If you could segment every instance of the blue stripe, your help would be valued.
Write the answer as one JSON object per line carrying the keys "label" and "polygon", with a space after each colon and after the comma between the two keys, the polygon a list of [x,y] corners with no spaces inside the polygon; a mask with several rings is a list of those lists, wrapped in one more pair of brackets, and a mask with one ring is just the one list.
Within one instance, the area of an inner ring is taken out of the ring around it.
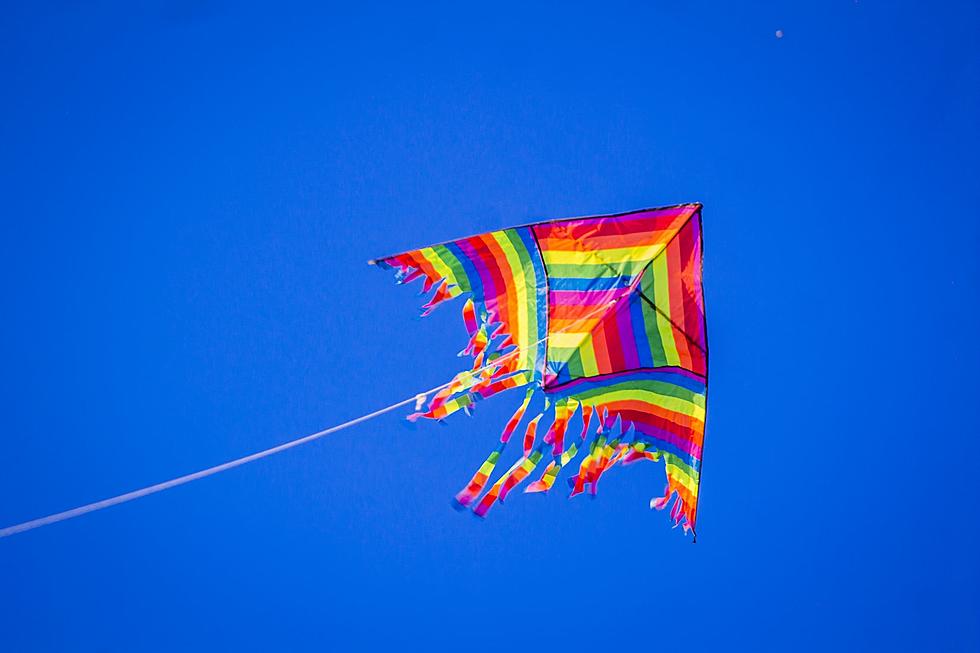
{"label": "blue stripe", "polygon": [[574,291],[581,292],[585,291],[608,290],[628,287],[631,282],[630,277],[612,277],[604,278],[600,277],[588,278],[549,277],[549,285],[551,290],[564,291]]}
{"label": "blue stripe", "polygon": [[596,388],[608,389],[620,383],[650,381],[658,381],[681,387],[698,394],[705,394],[705,382],[680,372],[669,369],[658,369],[656,370],[635,370],[595,377],[585,377],[576,379],[567,385],[555,388],[560,383],[554,383],[544,390],[555,398],[581,394]]}
{"label": "blue stripe", "polygon": [[455,242],[442,245],[455,259],[456,259],[463,268],[465,274],[470,285],[470,289],[463,288],[463,290],[472,290],[474,301],[484,305],[487,297],[482,278],[470,259]]}
{"label": "blue stripe", "polygon": [[646,324],[644,318],[642,306],[642,300],[635,293],[630,299],[630,312],[631,322],[637,350],[639,362],[641,367],[655,367],[655,364],[649,342],[649,338],[646,334]]}
{"label": "blue stripe", "polygon": [[643,433],[637,430],[634,441],[638,442],[642,442],[663,452],[674,455],[697,472],[700,473],[701,462],[691,454],[682,450],[675,445],[660,439],[653,435]]}

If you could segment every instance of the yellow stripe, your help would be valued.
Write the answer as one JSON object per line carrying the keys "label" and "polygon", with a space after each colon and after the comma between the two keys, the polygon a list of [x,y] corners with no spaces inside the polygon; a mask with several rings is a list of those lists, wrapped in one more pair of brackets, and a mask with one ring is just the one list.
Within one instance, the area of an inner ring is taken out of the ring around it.
{"label": "yellow stripe", "polygon": [[550,334],[548,344],[548,360],[554,360],[567,361],[576,351],[580,352],[584,376],[596,376],[599,372],[591,333],[579,332],[562,332]]}
{"label": "yellow stripe", "polygon": [[636,400],[647,402],[697,420],[703,422],[705,417],[704,396],[695,394],[692,401],[676,397],[661,394],[648,390],[636,388],[609,392],[602,395],[602,403],[612,403],[618,401]]}
{"label": "yellow stripe", "polygon": [[581,355],[581,360],[583,368],[583,374],[586,376],[596,376],[599,372],[598,365],[596,360],[593,341],[590,335],[583,343],[580,349]]}
{"label": "yellow stripe", "polygon": [[574,265],[603,263],[611,265],[640,261],[647,261],[655,257],[663,248],[663,244],[654,244],[654,245],[596,250],[577,250],[573,251],[555,250],[542,251],[542,255],[545,265],[556,264],[569,264]]}
{"label": "yellow stripe", "polygon": [[671,315],[668,279],[667,260],[663,257],[654,261],[652,265],[653,280],[655,288],[654,302],[660,310],[655,312],[657,323],[657,327],[664,350],[665,358],[668,365],[679,365],[680,361],[673,335],[673,328],[670,322],[664,315]]}
{"label": "yellow stripe", "polygon": [[448,279],[450,283],[458,283],[458,281],[450,268],[445,263],[434,248],[430,247],[419,251],[441,277]]}
{"label": "yellow stripe", "polygon": [[668,478],[681,485],[690,492],[692,496],[697,497],[698,490],[696,481],[689,476],[683,469],[669,462],[665,462],[665,467]]}
{"label": "yellow stripe", "polygon": [[589,336],[589,332],[577,331],[564,331],[562,332],[554,333],[549,336],[549,345],[554,348],[577,349],[581,346],[585,338]]}

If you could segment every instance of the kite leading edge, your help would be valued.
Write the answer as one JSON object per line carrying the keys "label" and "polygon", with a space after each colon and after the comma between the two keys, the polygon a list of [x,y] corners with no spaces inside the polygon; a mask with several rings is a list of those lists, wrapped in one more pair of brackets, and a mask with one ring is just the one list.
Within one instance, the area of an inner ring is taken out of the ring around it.
{"label": "kite leading edge", "polygon": [[[422,308],[424,316],[446,301],[466,294],[462,312],[469,339],[461,354],[473,357],[473,363],[408,417],[441,420],[460,410],[469,413],[475,402],[511,388],[527,387],[523,401],[506,425],[497,446],[454,500],[460,508],[470,508],[481,517],[543,464],[543,470],[524,492],[548,492],[563,468],[571,465],[581,449],[586,453],[568,482],[571,496],[587,492],[595,496],[601,476],[617,464],[663,460],[668,481],[664,495],[651,501],[651,508],[669,508],[673,523],[693,532],[696,522],[707,391],[707,345],[702,276],[701,204],[695,203],[609,215],[548,221],[486,233],[371,261],[382,267],[395,269],[400,284],[419,280],[429,299]],[[488,487],[507,445],[537,395],[544,408],[526,423],[520,457]],[[582,432],[568,435],[568,424],[581,408]]]}

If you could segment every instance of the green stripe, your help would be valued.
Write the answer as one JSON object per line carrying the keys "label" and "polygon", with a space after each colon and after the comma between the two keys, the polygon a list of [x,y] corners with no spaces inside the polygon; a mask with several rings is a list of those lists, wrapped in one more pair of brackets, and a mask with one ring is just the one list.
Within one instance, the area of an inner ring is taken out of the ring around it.
{"label": "green stripe", "polygon": [[456,256],[445,246],[440,245],[432,248],[433,253],[449,268],[452,273],[452,277],[449,282],[454,283],[460,287],[462,291],[467,292],[472,291],[472,284],[462,265]]}
{"label": "green stripe", "polygon": [[[693,404],[701,408],[705,408],[706,403],[704,394],[695,392],[667,382],[647,379],[626,381],[592,389],[586,389],[581,392],[574,392],[569,396],[573,396],[581,400],[586,399],[605,398],[611,396],[620,396],[632,393],[639,395],[655,394],[660,396],[676,398]],[[631,398],[642,399],[642,396],[626,397]],[[605,403],[605,401],[599,401],[595,403]]]}
{"label": "green stripe", "polygon": [[602,263],[575,264],[569,263],[552,263],[546,265],[548,275],[553,278],[577,278],[581,279],[598,278],[616,278],[624,276],[632,277],[640,273],[646,266],[649,261],[630,261],[620,264],[610,265]]}
{"label": "green stripe", "polygon": [[694,468],[690,466],[688,462],[672,453],[662,452],[666,467],[672,467],[692,480],[696,484],[699,474]]}

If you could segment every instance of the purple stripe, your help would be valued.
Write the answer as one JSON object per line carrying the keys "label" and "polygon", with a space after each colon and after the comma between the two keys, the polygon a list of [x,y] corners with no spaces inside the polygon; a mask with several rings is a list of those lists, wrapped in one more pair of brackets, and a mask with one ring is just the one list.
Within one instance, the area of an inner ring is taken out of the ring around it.
{"label": "purple stripe", "polygon": [[[636,370],[626,370],[619,372],[588,377],[581,377],[557,386],[545,388],[546,391],[551,393],[560,392],[564,395],[572,394],[578,386],[608,387],[619,381],[646,380],[655,380],[676,384],[698,394],[706,393],[705,378],[681,367],[666,366],[654,368],[644,368]],[[681,381],[669,377],[682,376],[689,380]]]}
{"label": "purple stripe", "polygon": [[614,321],[618,330],[618,346],[622,354],[626,369],[634,369],[640,367],[639,355],[636,343],[636,336],[633,331],[632,324],[630,306],[629,302],[622,302],[617,306],[613,316]]}
{"label": "purple stripe", "polygon": [[473,244],[465,239],[452,243],[469,259],[470,263],[479,275],[483,286],[483,290],[484,300],[488,309],[496,313],[495,318],[500,319],[499,311],[497,307],[500,291],[497,287],[491,271],[489,270],[489,266],[493,261],[485,261],[483,257]]}
{"label": "purple stripe", "polygon": [[694,458],[700,461],[702,453],[702,447],[674,433],[651,424],[640,422],[634,419],[631,422],[637,431],[645,436],[670,444],[677,449],[690,455]]}

